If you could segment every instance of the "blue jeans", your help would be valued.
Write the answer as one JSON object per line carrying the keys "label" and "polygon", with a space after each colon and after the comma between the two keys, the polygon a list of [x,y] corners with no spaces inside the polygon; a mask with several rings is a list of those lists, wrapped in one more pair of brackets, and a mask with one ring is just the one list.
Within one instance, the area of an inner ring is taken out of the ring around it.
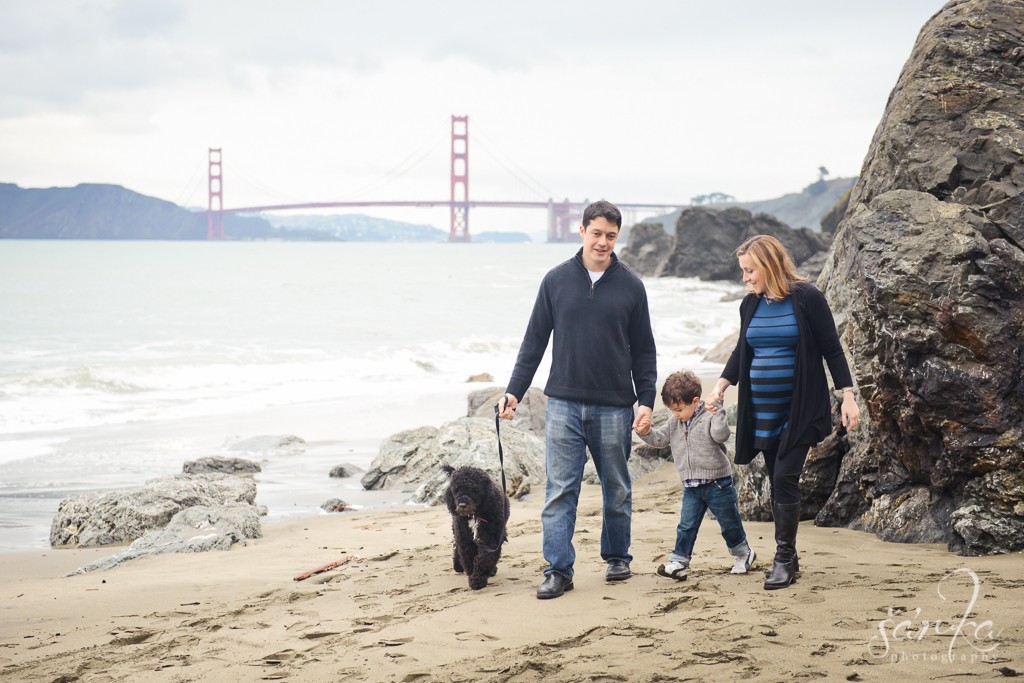
{"label": "blue jeans", "polygon": [[602,488],[603,508],[601,543],[601,556],[606,562],[615,559],[630,561],[632,499],[631,484],[627,464],[631,449],[633,413],[633,406],[623,407],[607,406],[550,398],[546,409],[546,494],[542,517],[544,558],[550,565],[545,574],[557,572],[571,579],[576,552],[572,544],[584,468],[589,447]]}
{"label": "blue jeans", "polygon": [[670,561],[689,562],[700,526],[706,511],[710,509],[719,523],[722,535],[731,550],[747,540],[742,524],[738,507],[738,500],[731,475],[696,487],[684,487],[680,519],[677,531],[675,551],[670,555]]}

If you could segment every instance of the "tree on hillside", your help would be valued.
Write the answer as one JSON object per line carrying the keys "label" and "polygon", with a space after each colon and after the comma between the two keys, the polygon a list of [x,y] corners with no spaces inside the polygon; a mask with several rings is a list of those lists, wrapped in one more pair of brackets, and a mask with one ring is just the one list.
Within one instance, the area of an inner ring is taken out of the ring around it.
{"label": "tree on hillside", "polygon": [[829,175],[829,171],[825,166],[820,166],[818,170],[819,174],[819,180],[823,180]]}
{"label": "tree on hillside", "polygon": [[691,203],[695,205],[713,204],[718,203],[732,202],[736,201],[734,196],[720,192],[711,192],[713,193],[698,195],[691,198]]}

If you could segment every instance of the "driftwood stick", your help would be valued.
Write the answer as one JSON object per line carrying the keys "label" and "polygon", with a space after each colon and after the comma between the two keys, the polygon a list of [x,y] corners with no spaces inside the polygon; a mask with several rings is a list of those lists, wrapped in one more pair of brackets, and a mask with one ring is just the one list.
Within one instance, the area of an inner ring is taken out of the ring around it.
{"label": "driftwood stick", "polygon": [[354,556],[351,555],[346,557],[306,572],[294,577],[293,581],[301,581],[309,578],[315,575],[331,570],[344,564],[351,560]]}

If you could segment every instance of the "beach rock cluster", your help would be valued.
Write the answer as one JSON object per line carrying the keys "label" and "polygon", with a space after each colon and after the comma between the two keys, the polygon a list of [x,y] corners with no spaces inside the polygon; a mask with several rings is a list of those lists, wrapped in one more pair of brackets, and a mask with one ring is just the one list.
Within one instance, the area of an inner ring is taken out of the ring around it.
{"label": "beach rock cluster", "polygon": [[[700,206],[682,210],[676,223],[674,237],[668,235],[655,224],[643,224],[633,227],[627,246],[620,253],[621,260],[638,274],[650,276],[696,277],[707,280],[738,280],[740,275],[734,252],[737,246],[748,238],[758,234],[774,235],[789,249],[801,273],[817,277],[829,246],[829,236],[806,228],[793,229],[768,214],[751,212],[737,207],[718,209]],[[820,254],[817,262],[812,258]]]}
{"label": "beach rock cluster", "polygon": [[[491,387],[474,391],[468,395],[466,416],[437,428],[426,426],[403,431],[393,435],[381,444],[379,454],[361,480],[364,489],[397,489],[411,491],[413,503],[441,504],[448,479],[440,469],[445,463],[453,466],[472,465],[487,471],[497,481],[501,481],[494,407],[505,392],[502,388]],[[504,451],[504,466],[508,495],[513,498],[522,498],[544,481],[544,421],[547,399],[541,390],[531,387],[519,403],[514,420],[501,422],[501,435]]]}
{"label": "beach rock cluster", "polygon": [[249,539],[262,538],[262,532],[257,507],[243,502],[235,502],[216,506],[196,505],[186,508],[175,514],[164,528],[148,531],[122,551],[87,564],[68,573],[67,577],[95,570],[112,568],[126,561],[152,555],[166,553],[190,553],[214,550],[227,550],[235,543],[244,543]]}
{"label": "beach rock cluster", "polygon": [[[463,417],[436,427],[427,426],[403,431],[391,436],[381,444],[379,454],[361,480],[364,489],[396,489],[410,491],[413,503],[440,504],[448,479],[440,468],[444,463],[455,467],[471,465],[487,471],[497,482],[502,480],[493,418]],[[504,467],[508,495],[513,498],[523,497],[544,481],[544,442],[534,435],[503,422],[501,432],[504,454]]]}
{"label": "beach rock cluster", "polygon": [[188,474],[212,473],[235,474],[250,474],[263,471],[261,465],[253,461],[242,458],[230,458],[218,456],[210,456],[191,461],[186,461],[183,465],[183,473]]}
{"label": "beach rock cluster", "polygon": [[[543,439],[545,434],[545,417],[547,405],[547,399],[542,390],[536,387],[531,387],[527,391],[522,400],[518,405],[513,420],[502,422],[502,429],[506,426],[523,431]],[[469,394],[467,401],[467,417],[476,417],[494,419],[494,408],[504,395],[504,389],[492,387],[475,391]]]}
{"label": "beach rock cluster", "polygon": [[967,555],[1010,552],[1024,547],[1024,117],[1024,4],[987,0],[952,0],[926,24],[887,104],[819,282],[831,303],[850,356],[864,419],[861,428],[851,432],[832,493],[817,515],[817,523],[868,530],[889,541],[945,542],[950,549]]}
{"label": "beach rock cluster", "polygon": [[639,223],[631,227],[627,244],[619,252],[620,259],[630,267],[636,273],[649,276],[658,275],[660,268],[674,248],[675,240],[673,236],[668,234],[660,223]]}
{"label": "beach rock cluster", "polygon": [[[396,433],[382,443],[377,457],[361,480],[364,489],[395,489],[410,492],[412,502],[436,505],[441,503],[448,479],[440,469],[445,463],[454,466],[471,465],[487,471],[497,482],[502,481],[494,416],[494,406],[503,394],[504,389],[492,387],[469,393],[467,415],[438,427],[424,426]],[[547,398],[539,388],[531,387],[518,405],[515,419],[500,423],[507,491],[510,497],[520,499],[533,491],[542,491],[546,480],[544,435]],[[629,465],[631,478],[635,479],[657,468],[671,457],[670,449],[654,449],[640,442],[634,446]],[[597,484],[598,479],[592,463],[588,461],[583,482]],[[668,410],[659,410],[654,417],[656,425],[667,418]]]}
{"label": "beach rock cluster", "polygon": [[363,469],[354,465],[346,463],[346,464],[337,465],[332,468],[329,473],[329,477],[334,478],[347,478],[352,477],[363,471]]}
{"label": "beach rock cluster", "polygon": [[201,506],[213,509],[242,503],[250,507],[259,515],[255,506],[256,484],[252,479],[221,474],[190,475],[184,474],[161,477],[147,481],[143,487],[98,493],[87,493],[64,499],[60,504],[51,526],[50,541],[52,547],[78,546],[87,547],[129,543],[140,538],[149,530],[165,528],[177,514],[192,507]]}

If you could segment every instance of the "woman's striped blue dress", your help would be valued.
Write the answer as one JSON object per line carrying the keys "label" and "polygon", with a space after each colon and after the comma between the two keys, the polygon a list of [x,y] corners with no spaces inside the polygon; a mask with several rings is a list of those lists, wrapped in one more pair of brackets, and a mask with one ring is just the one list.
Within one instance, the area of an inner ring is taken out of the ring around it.
{"label": "woman's striped blue dress", "polygon": [[755,421],[754,446],[756,450],[774,450],[777,446],[780,435],[787,423],[791,404],[796,351],[799,334],[791,297],[779,302],[762,296],[746,331],[746,341],[752,347],[753,355],[750,372],[750,386]]}

